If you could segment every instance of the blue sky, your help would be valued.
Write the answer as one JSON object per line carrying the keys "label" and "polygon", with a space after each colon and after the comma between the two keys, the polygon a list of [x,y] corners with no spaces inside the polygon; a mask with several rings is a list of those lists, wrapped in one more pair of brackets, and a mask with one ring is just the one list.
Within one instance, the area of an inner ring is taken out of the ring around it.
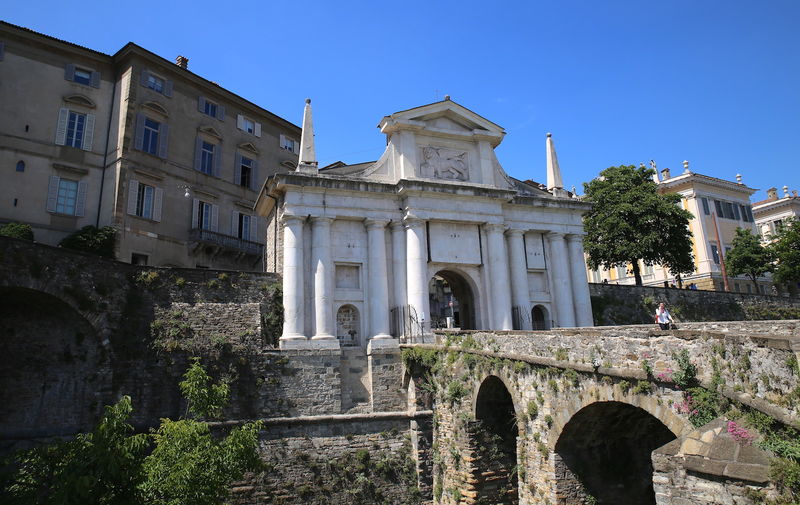
{"label": "blue sky", "polygon": [[689,160],[693,171],[730,180],[739,172],[747,185],[761,190],[752,198],[761,200],[770,186],[800,188],[800,0],[582,1],[475,2],[471,1],[337,2],[81,2],[79,10],[74,3],[5,0],[2,19],[111,54],[130,40],[168,59],[180,54],[190,57],[190,69],[299,125],[305,97],[313,98],[318,157],[322,165],[338,160],[357,162],[377,159],[384,147],[384,138],[375,127],[383,115],[442,99],[445,95],[507,129],[506,140],[496,149],[501,163],[511,176],[545,182],[545,132],[553,132],[566,187],[580,186],[608,166],[654,160],[680,174],[682,160]]}

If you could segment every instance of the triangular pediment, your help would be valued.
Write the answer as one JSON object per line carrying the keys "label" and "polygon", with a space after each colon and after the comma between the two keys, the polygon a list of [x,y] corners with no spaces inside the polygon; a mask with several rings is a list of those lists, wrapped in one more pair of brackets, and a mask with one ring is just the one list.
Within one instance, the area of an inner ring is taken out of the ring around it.
{"label": "triangular pediment", "polygon": [[202,126],[197,129],[201,132],[217,138],[222,139],[222,135],[214,128],[210,126]]}
{"label": "triangular pediment", "polygon": [[483,131],[497,135],[503,135],[505,132],[503,128],[452,100],[447,99],[442,101],[398,112],[386,117],[396,120],[420,122],[430,127],[466,131]]}
{"label": "triangular pediment", "polygon": [[246,142],[238,145],[240,149],[248,151],[255,154],[259,154],[259,150],[251,143],[250,142]]}

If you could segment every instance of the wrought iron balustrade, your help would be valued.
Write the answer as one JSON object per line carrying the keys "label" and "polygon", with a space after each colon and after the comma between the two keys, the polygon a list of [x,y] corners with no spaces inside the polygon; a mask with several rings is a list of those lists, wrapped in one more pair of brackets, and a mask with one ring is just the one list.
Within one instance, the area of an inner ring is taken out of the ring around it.
{"label": "wrought iron balustrade", "polygon": [[195,228],[190,231],[190,241],[215,245],[244,253],[258,256],[262,255],[263,249],[263,245],[259,243],[242,239],[238,237],[219,233],[204,229]]}

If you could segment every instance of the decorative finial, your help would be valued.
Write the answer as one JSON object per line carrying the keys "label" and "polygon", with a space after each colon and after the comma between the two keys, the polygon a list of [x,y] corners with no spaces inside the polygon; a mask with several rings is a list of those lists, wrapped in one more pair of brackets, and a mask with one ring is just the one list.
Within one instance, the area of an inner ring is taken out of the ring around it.
{"label": "decorative finial", "polygon": [[788,185],[784,185],[782,189],[783,189],[784,195],[786,197],[790,196],[789,195],[789,190]]}
{"label": "decorative finial", "polygon": [[684,173],[689,173],[689,162],[688,160],[684,160],[682,163],[684,168]]}
{"label": "decorative finial", "polygon": [[310,98],[306,98],[305,101],[305,103],[309,104],[311,103],[311,99]]}
{"label": "decorative finial", "polygon": [[740,174],[736,174],[736,179],[738,184],[742,184],[742,175]]}
{"label": "decorative finial", "polygon": [[451,99],[450,95],[445,95],[444,98],[445,101],[450,101]]}
{"label": "decorative finial", "polygon": [[552,133],[548,133],[550,132],[546,133],[546,137],[552,137]]}

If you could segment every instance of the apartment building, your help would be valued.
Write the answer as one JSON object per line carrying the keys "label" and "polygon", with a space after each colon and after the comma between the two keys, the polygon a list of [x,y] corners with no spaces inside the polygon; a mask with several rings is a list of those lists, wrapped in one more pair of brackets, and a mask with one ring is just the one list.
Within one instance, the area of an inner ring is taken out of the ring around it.
{"label": "apartment building", "polygon": [[0,165],[10,175],[0,189],[0,222],[20,221],[32,225],[36,242],[54,244],[85,225],[114,226],[118,231],[117,258],[122,261],[149,265],[261,270],[265,221],[252,210],[259,189],[269,175],[294,169],[298,159],[300,128],[188,70],[188,59],[180,56],[173,63],[131,42],[111,56],[0,21]]}
{"label": "apartment building", "polygon": [[771,240],[771,236],[777,233],[786,222],[790,219],[800,220],[800,198],[796,189],[790,194],[788,186],[783,186],[783,196],[779,198],[777,188],[774,187],[767,190],[768,199],[753,203],[753,209],[756,225],[763,242],[767,243]]}
{"label": "apartment building", "polygon": [[[753,209],[749,197],[758,190],[745,186],[740,175],[736,175],[736,182],[708,176],[690,171],[688,161],[683,161],[684,172],[672,177],[670,168],[664,169],[654,176],[661,194],[676,193],[681,196],[680,205],[694,215],[688,224],[692,233],[692,252],[694,259],[694,271],[678,280],[666,269],[659,265],[639,265],[644,285],[664,286],[679,285],[686,287],[693,285],[696,289],[724,291],[723,266],[725,254],[731,249],[737,228],[745,228],[757,233]],[[589,282],[607,282],[615,284],[634,284],[635,280],[630,265],[609,270],[588,270]],[[729,291],[751,293],[755,289],[749,278],[728,276]],[[765,278],[758,288],[761,293],[768,293],[772,284]]]}

